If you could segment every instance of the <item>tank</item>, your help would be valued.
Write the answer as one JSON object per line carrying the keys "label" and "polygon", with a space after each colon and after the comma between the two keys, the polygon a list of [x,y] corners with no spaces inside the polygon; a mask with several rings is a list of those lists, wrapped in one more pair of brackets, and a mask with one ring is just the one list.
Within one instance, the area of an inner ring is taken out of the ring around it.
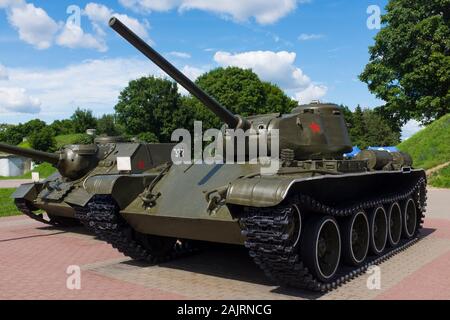
{"label": "tank", "polygon": [[[90,224],[100,237],[131,258],[156,263],[176,257],[176,243],[191,241],[222,243],[245,246],[254,262],[273,280],[280,285],[322,292],[333,289],[361,274],[370,266],[385,260],[419,240],[426,204],[426,176],[424,170],[412,168],[409,156],[400,154],[370,153],[355,160],[345,160],[343,154],[352,151],[351,144],[341,108],[336,105],[317,102],[300,106],[287,115],[278,114],[260,115],[245,118],[231,113],[196,85],[116,18],[111,18],[110,26],[187,90],[220,118],[230,128],[253,129],[267,129],[269,133],[279,133],[280,166],[274,174],[263,174],[260,162],[213,164],[169,164],[162,169],[152,170],[137,176],[145,181],[144,188],[115,187],[110,177],[99,174],[85,179],[86,191],[95,195],[88,203],[84,221]],[[266,147],[274,154],[270,142]],[[243,155],[249,161],[247,149]],[[133,181],[134,173],[127,178]]]}
{"label": "tank", "polygon": [[[85,186],[86,179],[101,174],[104,178],[117,183],[127,183],[127,177],[132,174],[137,175],[155,167],[160,166],[169,161],[173,144],[156,144],[134,143],[128,142],[121,137],[97,137],[91,145],[68,145],[55,153],[48,153],[31,149],[27,149],[0,143],[0,151],[32,159],[36,161],[50,163],[57,169],[56,173],[42,181],[23,184],[14,192],[12,196],[18,209],[31,218],[47,224],[56,225],[67,227],[80,225],[80,221],[76,216],[78,211],[85,210],[85,206],[93,196],[86,191]],[[48,218],[44,217],[43,212],[47,214]]]}

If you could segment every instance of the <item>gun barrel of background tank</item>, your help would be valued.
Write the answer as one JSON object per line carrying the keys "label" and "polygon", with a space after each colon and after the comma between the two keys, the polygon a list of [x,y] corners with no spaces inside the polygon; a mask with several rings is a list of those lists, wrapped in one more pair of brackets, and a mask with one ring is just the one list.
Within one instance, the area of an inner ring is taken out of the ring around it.
{"label": "gun barrel of background tank", "polygon": [[59,157],[57,154],[44,152],[36,150],[17,147],[2,143],[0,143],[0,151],[6,153],[33,159],[34,160],[50,163],[55,165],[59,162]]}
{"label": "gun barrel of background tank", "polygon": [[213,98],[206,93],[187,77],[139,37],[118,19],[114,17],[112,17],[109,22],[110,27],[113,29],[137,49],[163,70],[178,83],[181,85],[194,96],[198,99],[213,112],[223,121],[231,127],[236,128],[240,123],[240,118],[232,113],[221,105]]}

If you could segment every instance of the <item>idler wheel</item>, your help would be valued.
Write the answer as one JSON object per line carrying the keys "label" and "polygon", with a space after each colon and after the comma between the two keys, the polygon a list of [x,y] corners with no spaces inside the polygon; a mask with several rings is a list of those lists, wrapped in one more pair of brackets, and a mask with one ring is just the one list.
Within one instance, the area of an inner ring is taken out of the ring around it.
{"label": "idler wheel", "polygon": [[360,266],[366,258],[368,253],[370,237],[369,224],[368,218],[364,211],[360,211],[350,217],[344,219],[341,224],[343,258],[346,264],[353,266]]}
{"label": "idler wheel", "polygon": [[401,208],[398,202],[395,202],[390,205],[388,212],[388,241],[391,247],[395,247],[399,243],[401,238],[403,225],[402,224],[402,213]]}
{"label": "idler wheel", "polygon": [[304,236],[302,240],[302,254],[305,264],[313,275],[319,280],[323,282],[328,282],[332,280],[338,268],[341,254],[341,237],[338,225],[335,219],[330,216],[324,216],[320,217],[312,216],[307,222],[307,224],[304,230]]}
{"label": "idler wheel", "polygon": [[404,202],[403,209],[403,237],[407,239],[410,239],[415,235],[417,227],[417,212],[416,205],[413,199],[411,198],[410,198]]}
{"label": "idler wheel", "polygon": [[378,255],[382,253],[385,248],[387,242],[388,230],[387,216],[386,212],[382,206],[378,206],[380,207],[375,208],[369,216],[369,223],[371,235],[370,240],[370,247],[373,254]]}
{"label": "idler wheel", "polygon": [[293,205],[291,209],[292,218],[292,222],[287,226],[287,231],[289,242],[289,243],[293,248],[297,247],[300,241],[301,234],[302,228],[302,216],[300,210],[297,205]]}

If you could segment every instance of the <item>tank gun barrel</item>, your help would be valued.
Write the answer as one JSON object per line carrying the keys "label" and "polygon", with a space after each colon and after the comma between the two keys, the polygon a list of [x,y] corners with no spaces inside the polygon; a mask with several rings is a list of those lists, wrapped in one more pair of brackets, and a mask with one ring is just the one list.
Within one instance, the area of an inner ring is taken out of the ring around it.
{"label": "tank gun barrel", "polygon": [[198,99],[228,125],[233,128],[245,128],[249,127],[249,123],[244,119],[234,114],[220,104],[213,98],[205,92],[186,76],[144,41],[140,38],[117,18],[112,17],[109,22],[110,27],[113,29],[131,44],[159,67],[194,96]]}
{"label": "tank gun barrel", "polygon": [[0,143],[0,151],[3,152],[32,159],[35,160],[49,163],[56,166],[60,158],[58,154],[44,152],[36,150],[23,148],[2,143]]}

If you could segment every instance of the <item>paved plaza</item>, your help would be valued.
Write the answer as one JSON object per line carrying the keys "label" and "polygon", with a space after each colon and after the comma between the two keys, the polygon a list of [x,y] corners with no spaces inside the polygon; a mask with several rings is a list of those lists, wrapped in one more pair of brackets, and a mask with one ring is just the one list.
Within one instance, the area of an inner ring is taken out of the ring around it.
{"label": "paved plaza", "polygon": [[[428,215],[424,227],[422,241],[381,264],[381,288],[372,290],[367,287],[368,274],[363,275],[327,294],[319,295],[303,291],[280,288],[268,280],[248,256],[246,250],[240,247],[218,245],[189,257],[154,266],[133,262],[80,228],[62,229],[47,226],[23,216],[0,218],[0,299],[439,299],[450,299],[450,190],[430,189]],[[69,266],[79,266],[81,270],[81,289],[68,290],[67,283]]]}

